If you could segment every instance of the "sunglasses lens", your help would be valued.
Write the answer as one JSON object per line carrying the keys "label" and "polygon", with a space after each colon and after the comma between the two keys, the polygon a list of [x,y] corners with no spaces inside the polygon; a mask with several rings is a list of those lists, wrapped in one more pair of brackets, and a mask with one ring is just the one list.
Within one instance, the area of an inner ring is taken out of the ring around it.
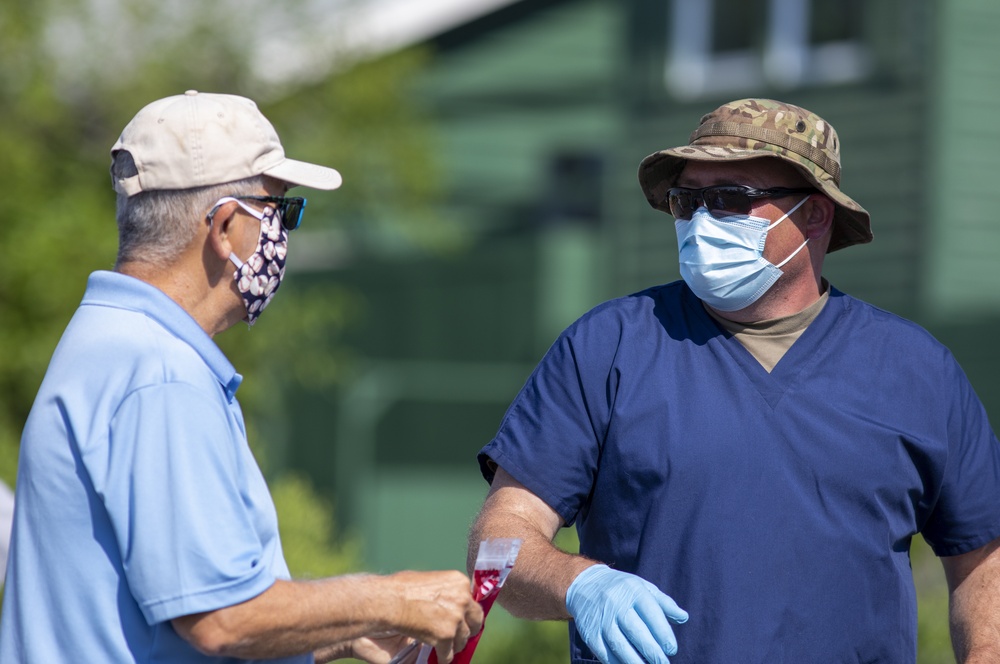
{"label": "sunglasses lens", "polygon": [[702,192],[706,207],[713,213],[743,214],[748,214],[751,210],[751,200],[746,191],[739,187],[709,187]]}
{"label": "sunglasses lens", "polygon": [[300,225],[305,205],[305,198],[285,198],[282,207],[282,223],[287,230],[295,230]]}
{"label": "sunglasses lens", "polygon": [[695,199],[691,190],[680,188],[673,188],[668,191],[667,201],[669,210],[676,219],[689,221],[695,209],[694,203]]}
{"label": "sunglasses lens", "polygon": [[668,191],[667,201],[670,212],[676,219],[685,221],[690,220],[697,209],[702,206],[706,207],[709,212],[716,216],[723,216],[736,214],[743,215],[750,213],[752,206],[752,199],[746,188],[739,186],[713,186],[701,189],[673,188]]}

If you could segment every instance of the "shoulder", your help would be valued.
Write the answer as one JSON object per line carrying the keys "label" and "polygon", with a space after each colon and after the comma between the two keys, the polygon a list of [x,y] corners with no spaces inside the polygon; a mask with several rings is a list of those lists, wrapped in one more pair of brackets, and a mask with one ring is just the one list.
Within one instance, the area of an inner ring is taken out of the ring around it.
{"label": "shoulder", "polygon": [[[658,347],[670,346],[676,340],[691,338],[692,319],[700,315],[689,303],[683,289],[675,283],[651,288],[601,303],[583,315],[563,331],[551,346],[540,364],[541,369],[558,367],[560,371],[572,370],[603,375],[618,363],[643,362]],[[702,309],[700,316],[707,318]]]}
{"label": "shoulder", "polygon": [[108,307],[81,307],[70,323],[57,349],[56,361],[60,353],[72,354],[78,369],[85,370],[92,368],[107,372],[122,369],[134,374],[147,370],[165,371],[169,373],[184,372],[203,366],[195,349],[189,344],[168,331],[156,321],[140,312]]}
{"label": "shoulder", "polygon": [[917,360],[926,366],[936,361],[951,365],[956,363],[951,351],[929,331],[920,324],[867,302],[833,289],[830,301],[841,308],[842,323],[848,326],[849,340],[860,349],[866,349],[886,357],[898,354]]}
{"label": "shoulder", "polygon": [[841,303],[845,315],[848,321],[860,330],[873,332],[890,333],[911,342],[927,343],[934,345],[941,345],[931,333],[918,323],[865,301],[832,288],[831,297],[832,301]]}
{"label": "shoulder", "polygon": [[571,335],[594,330],[644,333],[650,329],[663,327],[665,320],[677,316],[687,301],[687,290],[682,281],[654,286],[631,294],[606,301],[591,309],[566,329],[566,333]]}
{"label": "shoulder", "polygon": [[557,343],[567,343],[576,347],[599,348],[599,355],[623,349],[627,355],[643,357],[657,348],[669,348],[691,341],[701,344],[721,333],[720,329],[711,319],[698,299],[681,280],[667,284],[654,286],[628,295],[607,301],[593,308],[565,330]]}
{"label": "shoulder", "polygon": [[36,400],[43,404],[55,402],[63,403],[76,418],[110,416],[129,394],[160,385],[188,385],[201,392],[204,398],[209,399],[221,394],[219,380],[198,352],[190,345],[141,312],[120,308],[100,306],[81,306],[68,325],[52,356]]}

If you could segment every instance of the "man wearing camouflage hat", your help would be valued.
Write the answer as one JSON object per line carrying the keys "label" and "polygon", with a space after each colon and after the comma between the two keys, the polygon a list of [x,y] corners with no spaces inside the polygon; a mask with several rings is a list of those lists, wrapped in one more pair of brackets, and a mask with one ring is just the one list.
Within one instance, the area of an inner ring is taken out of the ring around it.
{"label": "man wearing camouflage hat", "polygon": [[[561,334],[508,410],[497,435],[479,454],[482,472],[492,486],[469,539],[519,536],[525,541],[501,599],[514,614],[531,619],[571,619],[571,662],[651,663],[912,662],[916,661],[916,602],[909,562],[910,538],[920,533],[942,559],[950,588],[953,645],[959,662],[1000,662],[1000,446],[975,393],[951,354],[920,327],[837,291],[821,275],[826,253],[871,241],[869,213],[840,190],[840,144],[832,126],[806,109],[770,100],[746,99],[727,104],[703,117],[688,145],[653,153],[640,163],[639,182],[651,206],[674,216],[682,280],[601,304]],[[550,543],[560,528],[576,523],[581,555],[565,554]]]}
{"label": "man wearing camouflage hat", "polygon": [[237,96],[191,91],[149,103],[131,120],[112,149],[111,177],[117,196],[119,251],[115,270],[92,273],[82,302],[57,346],[24,429],[19,460],[12,547],[0,629],[0,662],[232,662],[249,659],[303,664],[350,656],[384,664],[413,638],[434,646],[440,662],[447,662],[481,626],[482,610],[472,597],[468,576],[456,570],[292,580],[283,556],[275,507],[250,448],[236,392],[243,380],[212,338],[242,320],[252,325],[272,299],[284,275],[289,235],[301,222],[305,199],[285,195],[294,185],[329,190],[342,184],[336,169],[288,159],[273,127],[251,100]]}

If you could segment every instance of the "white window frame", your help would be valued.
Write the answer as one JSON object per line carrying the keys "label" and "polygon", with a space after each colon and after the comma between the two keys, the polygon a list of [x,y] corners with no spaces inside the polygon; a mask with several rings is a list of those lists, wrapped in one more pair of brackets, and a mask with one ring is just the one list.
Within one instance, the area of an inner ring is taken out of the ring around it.
{"label": "white window frame", "polygon": [[714,51],[711,39],[715,0],[671,0],[669,43],[665,73],[665,83],[669,92],[677,98],[688,100],[723,93],[751,92],[765,86],[788,89],[805,85],[844,83],[864,79],[871,71],[871,59],[866,45],[856,40],[845,40],[814,45],[808,42],[812,0],[769,0],[766,40],[763,52],[751,49],[722,52]]}

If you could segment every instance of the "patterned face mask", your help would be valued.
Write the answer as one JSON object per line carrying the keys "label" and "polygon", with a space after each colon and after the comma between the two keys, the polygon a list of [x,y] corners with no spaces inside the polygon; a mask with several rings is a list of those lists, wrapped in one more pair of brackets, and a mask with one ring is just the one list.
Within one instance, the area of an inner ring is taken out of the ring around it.
{"label": "patterned face mask", "polygon": [[237,268],[233,275],[242,296],[247,313],[246,321],[251,327],[270,302],[284,277],[288,237],[288,231],[282,226],[280,217],[273,206],[266,207],[262,213],[233,198],[227,197],[220,200],[217,205],[230,201],[234,201],[250,214],[261,220],[261,229],[256,250],[244,263],[234,253],[230,253],[230,260]]}

